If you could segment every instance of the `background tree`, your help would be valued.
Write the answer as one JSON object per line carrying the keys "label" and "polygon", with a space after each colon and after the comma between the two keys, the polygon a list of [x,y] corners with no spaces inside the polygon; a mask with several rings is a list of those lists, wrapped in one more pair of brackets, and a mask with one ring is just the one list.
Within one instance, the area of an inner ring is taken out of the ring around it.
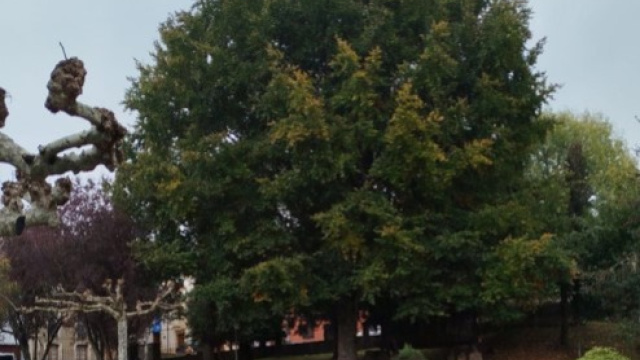
{"label": "background tree", "polygon": [[[60,283],[67,288],[76,291],[90,290],[97,295],[105,295],[106,290],[103,286],[105,279],[120,279],[124,281],[123,289],[126,302],[130,309],[138,301],[151,299],[156,295],[157,283],[153,282],[136,259],[132,247],[140,233],[132,219],[114,207],[107,189],[94,182],[89,181],[85,184],[76,183],[73,195],[67,204],[61,209],[60,214],[63,224],[60,231],[65,240],[63,246],[62,255],[68,265],[76,269],[70,279]],[[117,340],[116,323],[112,316],[103,312],[78,313],[79,318],[84,324],[88,338],[99,359],[105,356],[111,356],[110,350],[116,348]],[[147,330],[153,315],[132,317],[128,326],[128,332],[136,337],[143,334]]]}
{"label": "background tree", "polygon": [[[626,144],[615,135],[610,124],[601,115],[561,113],[543,115],[547,119],[556,123],[548,133],[546,139],[534,152],[528,173],[531,199],[539,204],[532,218],[546,231],[555,234],[555,243],[574,263],[572,277],[561,280],[564,319],[562,323],[561,339],[566,341],[568,312],[566,300],[572,295],[574,320],[579,321],[581,305],[581,287],[586,280],[588,284],[593,275],[616,264],[626,261],[637,245],[633,232],[634,209],[640,187],[637,181],[637,164]],[[573,289],[568,288],[573,282]]]}
{"label": "background tree", "polygon": [[[57,284],[56,271],[63,265],[62,258],[55,258],[50,255],[59,253],[61,242],[54,228],[37,227],[28,229],[22,237],[4,238],[4,248],[5,254],[10,263],[9,279],[16,285],[16,291],[10,294],[3,293],[3,297],[12,305],[8,315],[8,322],[14,337],[20,346],[22,354],[26,360],[46,359],[50,347],[65,319],[57,314],[26,314],[19,311],[18,307],[34,305],[35,296],[47,294]],[[33,348],[30,347],[30,341],[33,341]]]}
{"label": "background tree", "polygon": [[[36,297],[48,297],[57,286],[81,292],[87,291],[97,296],[106,295],[103,285],[105,279],[124,279],[124,301],[132,309],[139,300],[152,299],[156,295],[157,283],[152,282],[136,261],[130,245],[136,240],[138,231],[131,219],[113,207],[108,194],[98,185],[90,181],[86,184],[76,183],[71,198],[60,210],[61,225],[57,228],[44,227],[29,229],[21,236],[5,239],[7,257],[11,262],[10,277],[20,289],[13,300],[15,306],[21,308],[33,308]],[[117,343],[116,321],[105,313],[79,313],[77,319],[83,323],[89,340],[99,360],[110,355]],[[26,313],[13,309],[12,314],[14,332],[23,333],[23,337],[17,336],[21,346],[27,347],[35,332],[45,328],[51,330],[58,329],[53,325],[43,326],[43,320],[53,321],[58,327],[64,317],[54,313]],[[137,335],[146,330],[151,321],[152,315],[132,319],[128,327],[129,333]],[[54,339],[57,333],[50,331],[50,340]]]}
{"label": "background tree", "polygon": [[[155,239],[153,246],[172,251],[171,269],[196,276],[196,290],[207,288],[214,314],[235,319],[264,315],[258,308],[282,317],[293,305],[333,311],[338,333],[338,359],[355,360],[355,330],[359,306],[392,296],[400,305],[395,315],[414,318],[478,310],[485,302],[479,294],[491,259],[511,232],[476,220],[478,213],[503,206],[520,184],[531,148],[542,139],[547,123],[535,120],[551,89],[533,68],[542,47],[527,48],[529,11],[523,3],[510,1],[356,2],[343,0],[290,2],[278,1],[200,1],[192,9],[178,14],[163,25],[153,65],[143,66],[126,99],[127,106],[140,114],[131,142],[130,161],[117,175],[117,196]],[[235,308],[224,305],[229,292],[254,302]],[[238,327],[238,323],[215,322],[218,335]],[[159,251],[152,251],[148,264],[157,263]]]}

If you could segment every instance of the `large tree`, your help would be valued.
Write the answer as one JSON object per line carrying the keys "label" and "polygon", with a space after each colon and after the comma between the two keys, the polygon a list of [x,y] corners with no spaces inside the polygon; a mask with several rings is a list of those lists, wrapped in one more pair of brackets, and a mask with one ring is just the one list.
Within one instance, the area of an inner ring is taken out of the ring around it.
{"label": "large tree", "polygon": [[542,139],[546,123],[535,120],[550,90],[542,74],[533,69],[542,46],[529,47],[528,9],[522,1],[413,1],[244,1],[200,1],[190,10],[179,13],[163,24],[152,65],[141,65],[126,99],[127,107],[140,113],[128,156],[131,160],[117,175],[117,196],[150,232],[154,246],[171,251],[171,258],[153,250],[148,263],[173,264],[175,270],[195,275],[198,288],[207,288],[211,295],[207,313],[217,317],[218,332],[242,332],[251,317],[264,319],[269,312],[280,316],[294,306],[316,307],[332,314],[338,330],[338,359],[355,360],[355,330],[359,305],[390,296],[400,302],[399,315],[415,318],[476,309],[482,306],[483,277],[494,253],[509,232],[495,232],[493,225],[475,221],[475,213],[501,205],[520,184],[531,146]]}

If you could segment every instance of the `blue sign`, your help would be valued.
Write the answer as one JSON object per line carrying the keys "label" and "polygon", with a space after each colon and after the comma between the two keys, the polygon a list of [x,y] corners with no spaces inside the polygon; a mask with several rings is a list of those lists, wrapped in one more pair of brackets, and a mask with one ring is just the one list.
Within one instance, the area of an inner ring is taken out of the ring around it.
{"label": "blue sign", "polygon": [[156,334],[160,334],[162,325],[161,324],[161,320],[159,317],[155,317],[157,318],[154,318],[151,328],[152,333]]}

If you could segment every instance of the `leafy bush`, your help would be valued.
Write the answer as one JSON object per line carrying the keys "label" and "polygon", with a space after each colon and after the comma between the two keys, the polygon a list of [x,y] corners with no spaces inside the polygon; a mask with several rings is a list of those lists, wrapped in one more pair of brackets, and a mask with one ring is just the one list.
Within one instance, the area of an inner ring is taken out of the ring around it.
{"label": "leafy bush", "polygon": [[578,360],[629,360],[629,358],[620,354],[616,350],[609,348],[599,347],[595,347],[587,352],[584,356]]}
{"label": "leafy bush", "polygon": [[405,344],[399,351],[396,360],[427,360],[425,356],[422,351],[419,350],[414,348],[410,345],[409,344]]}

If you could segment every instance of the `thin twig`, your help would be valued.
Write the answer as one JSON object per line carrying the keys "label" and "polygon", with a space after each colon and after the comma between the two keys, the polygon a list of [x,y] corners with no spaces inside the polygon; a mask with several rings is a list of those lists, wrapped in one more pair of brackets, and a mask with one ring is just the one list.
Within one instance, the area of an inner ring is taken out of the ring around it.
{"label": "thin twig", "polygon": [[64,47],[62,43],[60,41],[59,44],[62,50],[65,60],[68,60],[68,58]]}

